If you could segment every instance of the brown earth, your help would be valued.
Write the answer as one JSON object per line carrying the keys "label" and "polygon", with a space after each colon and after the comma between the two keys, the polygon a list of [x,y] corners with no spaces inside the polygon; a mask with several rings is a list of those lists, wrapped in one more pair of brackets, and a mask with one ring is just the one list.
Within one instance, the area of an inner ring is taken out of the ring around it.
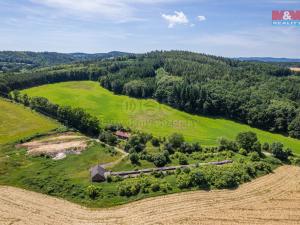
{"label": "brown earth", "polygon": [[291,67],[293,68],[291,68],[289,69],[296,72],[300,72],[300,68],[295,67]]}
{"label": "brown earth", "polygon": [[33,155],[47,155],[53,157],[57,156],[58,154],[62,154],[69,153],[73,153],[78,154],[85,149],[86,149],[88,139],[84,136],[69,132],[65,133],[48,136],[41,139],[35,140],[21,144],[17,145],[17,147],[23,147],[27,148],[28,152],[28,154]]}
{"label": "brown earth", "polygon": [[272,174],[257,179],[252,182],[241,185],[237,190],[199,191],[168,195],[160,197],[151,198],[109,209],[91,210],[63,200],[37,193],[11,187],[0,186],[0,224],[30,225],[53,224],[61,225],[94,224],[126,224],[130,225],[141,224],[182,224],[235,225],[239,224],[284,225],[300,225],[300,167],[282,166]]}

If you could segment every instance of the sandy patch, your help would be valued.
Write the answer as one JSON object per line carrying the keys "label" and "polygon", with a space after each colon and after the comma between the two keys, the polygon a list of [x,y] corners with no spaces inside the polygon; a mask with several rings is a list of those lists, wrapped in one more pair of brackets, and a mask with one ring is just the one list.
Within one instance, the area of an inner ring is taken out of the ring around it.
{"label": "sandy patch", "polygon": [[300,225],[300,167],[284,166],[278,169],[272,174],[257,179],[251,182],[242,185],[235,190],[195,191],[169,195],[147,199],[109,209],[91,210],[66,201],[45,195],[11,187],[0,187],[0,224],[29,225],[44,224],[75,225],[83,224],[95,225],[93,224],[120,225],[160,224],[171,225],[183,224],[200,225],[283,225]]}
{"label": "sandy patch", "polygon": [[291,68],[289,69],[296,72],[300,72],[300,68],[295,67],[291,67],[293,68]]}
{"label": "sandy patch", "polygon": [[80,154],[80,152],[86,149],[88,140],[86,137],[71,133],[67,133],[63,134],[46,137],[39,140],[34,140],[26,143],[20,144],[19,143],[18,147],[23,147],[27,148],[29,154],[34,156],[47,155],[51,157],[56,160],[62,159],[66,157],[67,154]]}

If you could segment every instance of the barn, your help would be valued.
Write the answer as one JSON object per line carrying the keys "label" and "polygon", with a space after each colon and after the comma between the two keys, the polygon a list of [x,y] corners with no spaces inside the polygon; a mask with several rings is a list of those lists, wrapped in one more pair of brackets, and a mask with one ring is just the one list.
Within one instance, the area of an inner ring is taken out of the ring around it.
{"label": "barn", "polygon": [[106,180],[105,174],[106,170],[102,167],[100,165],[96,165],[98,166],[95,166],[90,169],[91,177],[91,181],[94,182],[102,182]]}

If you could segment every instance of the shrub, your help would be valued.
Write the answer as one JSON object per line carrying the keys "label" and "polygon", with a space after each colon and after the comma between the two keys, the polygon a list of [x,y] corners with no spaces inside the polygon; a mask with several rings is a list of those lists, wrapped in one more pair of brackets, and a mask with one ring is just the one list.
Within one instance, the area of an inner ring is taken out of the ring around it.
{"label": "shrub", "polygon": [[252,152],[250,153],[249,154],[250,160],[253,161],[259,161],[260,159],[260,157],[258,153],[256,152]]}
{"label": "shrub", "polygon": [[158,138],[154,137],[153,137],[151,141],[152,145],[157,147],[160,146],[160,143]]}
{"label": "shrub", "polygon": [[136,181],[138,180],[132,180],[128,179],[123,181],[122,181],[118,187],[118,191],[120,196],[125,196],[129,197],[135,195],[136,195],[140,192],[141,186],[139,182]]}
{"label": "shrub", "polygon": [[173,145],[172,146],[175,148],[178,148],[183,144],[184,140],[184,138],[182,134],[175,133],[171,135],[168,140],[169,140],[169,143]]}
{"label": "shrub", "polygon": [[236,141],[239,147],[240,148],[244,148],[246,151],[251,152],[249,151],[254,151],[253,147],[258,147],[254,144],[258,141],[256,133],[252,132],[248,131],[250,132],[243,132],[239,133],[236,137]]}
{"label": "shrub", "polygon": [[268,143],[265,142],[262,146],[262,150],[265,151],[269,152],[270,151],[270,147]]}
{"label": "shrub", "polygon": [[156,192],[160,190],[160,186],[159,183],[153,183],[151,186],[151,190],[154,192]]}
{"label": "shrub", "polygon": [[195,186],[202,187],[207,185],[207,184],[206,180],[204,176],[201,172],[197,171],[193,171],[191,174],[190,181],[193,186]]}
{"label": "shrub", "polygon": [[187,165],[188,163],[188,161],[186,155],[182,154],[181,156],[180,154],[179,160],[179,164],[182,165]]}
{"label": "shrub", "polygon": [[165,193],[169,191],[170,190],[172,190],[172,186],[168,183],[166,182],[162,182],[160,186],[161,191],[165,192]]}
{"label": "shrub", "polygon": [[152,175],[156,178],[160,178],[164,177],[164,173],[161,171],[154,171],[150,174]]}
{"label": "shrub", "polygon": [[103,131],[99,136],[99,140],[110,145],[116,145],[117,143],[117,139],[111,132],[107,131]]}
{"label": "shrub", "polygon": [[177,175],[181,173],[181,171],[182,173],[181,168],[177,168],[175,171],[175,175],[176,173]]}
{"label": "shrub", "polygon": [[279,142],[275,142],[274,144],[273,142],[270,148],[272,152],[273,156],[281,160],[287,160],[288,158],[291,154],[291,150],[289,149],[283,149],[283,144]]}
{"label": "shrub", "polygon": [[166,165],[167,163],[167,158],[164,156],[166,155],[160,154],[153,156],[153,162],[156,167],[162,167]]}
{"label": "shrub", "polygon": [[129,158],[132,164],[138,164],[139,162],[139,157],[137,153],[134,153],[130,154]]}
{"label": "shrub", "polygon": [[191,170],[189,167],[185,167],[183,170],[184,173],[189,174]]}
{"label": "shrub", "polygon": [[246,156],[247,155],[247,151],[243,148],[242,148],[239,150],[239,154]]}
{"label": "shrub", "polygon": [[86,191],[88,195],[91,199],[95,199],[101,195],[102,188],[100,186],[90,185],[89,185],[86,190]]}
{"label": "shrub", "polygon": [[237,151],[238,149],[237,144],[233,141],[231,141],[223,137],[222,137],[218,140],[219,142],[219,151],[228,150]]}
{"label": "shrub", "polygon": [[181,189],[182,189],[190,187],[191,182],[190,179],[190,175],[185,173],[181,174],[179,174],[176,179],[177,186]]}

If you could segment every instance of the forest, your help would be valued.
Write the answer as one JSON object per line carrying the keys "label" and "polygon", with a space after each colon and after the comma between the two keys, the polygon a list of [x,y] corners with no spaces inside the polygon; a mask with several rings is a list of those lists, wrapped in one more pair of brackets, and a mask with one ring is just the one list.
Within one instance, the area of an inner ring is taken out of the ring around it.
{"label": "forest", "polygon": [[291,136],[300,139],[300,74],[290,70],[288,66],[282,63],[249,62],[226,58],[182,51],[158,51],[140,55],[130,55],[101,60],[81,62],[65,65],[59,65],[42,68],[38,68],[22,73],[3,73],[0,77],[0,92],[5,97],[11,90],[22,89],[43,84],[75,80],[99,80],[101,85],[117,94],[122,94],[139,98],[153,98],[160,102],[190,113],[215,117],[223,117],[247,124],[258,128]]}

